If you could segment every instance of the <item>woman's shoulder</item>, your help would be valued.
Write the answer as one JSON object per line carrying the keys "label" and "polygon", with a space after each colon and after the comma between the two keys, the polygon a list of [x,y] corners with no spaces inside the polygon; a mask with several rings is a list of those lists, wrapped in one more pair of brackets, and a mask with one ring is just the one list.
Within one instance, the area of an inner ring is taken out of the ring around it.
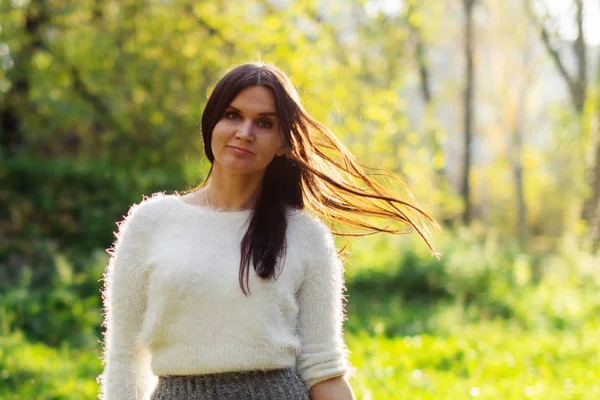
{"label": "woman's shoulder", "polygon": [[312,242],[327,242],[332,241],[332,234],[331,230],[321,218],[309,210],[303,209],[294,209],[289,215],[289,223],[291,229],[308,238]]}
{"label": "woman's shoulder", "polygon": [[289,235],[290,242],[298,246],[300,253],[307,264],[319,269],[325,264],[330,265],[328,260],[334,260],[338,253],[334,238],[332,231],[321,217],[307,210],[299,210],[290,219],[289,229],[290,237]]}
{"label": "woman's shoulder", "polygon": [[164,192],[157,192],[150,195],[144,195],[142,200],[138,203],[133,204],[130,208],[131,211],[145,215],[145,216],[154,217],[161,214],[161,211],[163,211],[172,204],[176,201],[176,196],[171,194],[167,194]]}
{"label": "woman's shoulder", "polygon": [[154,223],[161,217],[165,215],[167,210],[176,200],[175,196],[167,194],[164,192],[157,192],[150,195],[144,195],[141,201],[131,205],[125,218],[126,221],[136,220],[138,224],[143,222],[148,223]]}

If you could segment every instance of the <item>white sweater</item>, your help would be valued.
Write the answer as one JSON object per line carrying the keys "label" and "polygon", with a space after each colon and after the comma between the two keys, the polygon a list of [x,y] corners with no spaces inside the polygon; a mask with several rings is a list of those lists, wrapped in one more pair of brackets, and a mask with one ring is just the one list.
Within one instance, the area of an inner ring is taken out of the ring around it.
{"label": "white sweater", "polygon": [[119,228],[111,259],[104,276],[105,285],[103,291],[105,326],[103,361],[104,371],[98,378],[101,400],[148,400],[157,383],[157,376],[203,374],[232,371],[295,367],[308,389],[317,382],[340,375],[351,375],[354,371],[348,362],[348,352],[343,339],[343,266],[337,255],[331,232],[320,220],[305,211],[289,210],[286,255],[276,281],[261,279],[251,267],[249,283],[250,297],[244,296],[239,285],[240,245],[251,210],[229,212],[213,211],[186,203],[177,195],[156,194],[131,208]]}

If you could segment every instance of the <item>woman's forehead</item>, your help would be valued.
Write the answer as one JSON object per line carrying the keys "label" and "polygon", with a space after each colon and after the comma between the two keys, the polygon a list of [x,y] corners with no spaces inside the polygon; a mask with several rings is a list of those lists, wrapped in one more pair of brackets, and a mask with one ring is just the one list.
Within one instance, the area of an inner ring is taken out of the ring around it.
{"label": "woman's forehead", "polygon": [[269,88],[262,86],[252,86],[242,89],[230,104],[231,107],[243,112],[248,113],[265,115],[269,114],[276,115],[276,107],[275,98],[272,92]]}

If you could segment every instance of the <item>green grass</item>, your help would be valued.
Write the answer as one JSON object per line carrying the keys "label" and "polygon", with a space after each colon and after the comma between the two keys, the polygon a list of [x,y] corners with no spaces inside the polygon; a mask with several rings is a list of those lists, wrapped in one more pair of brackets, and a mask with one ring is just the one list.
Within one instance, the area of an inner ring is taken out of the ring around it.
{"label": "green grass", "polygon": [[96,375],[100,369],[100,356],[99,349],[71,349],[66,344],[57,349],[40,343],[28,343],[22,334],[14,333],[8,336],[0,337],[0,400],[92,399],[97,397],[98,386],[95,380]]}
{"label": "green grass", "polygon": [[600,330],[599,324],[589,324],[579,331],[569,332],[525,332],[506,323],[488,323],[463,326],[451,335],[440,337],[425,335],[391,338],[381,335],[373,336],[362,334],[347,336],[347,343],[352,353],[351,360],[357,371],[351,383],[359,399],[453,399],[551,399],[555,400],[600,398],[600,363],[597,340]]}
{"label": "green grass", "polygon": [[[600,398],[600,359],[598,350],[599,324],[591,322],[578,331],[527,332],[507,322],[496,322],[465,325],[446,336],[418,335],[399,337],[388,337],[383,334],[352,333],[346,335],[346,341],[351,353],[351,362],[357,371],[351,382],[358,399],[495,399],[550,399],[555,400]],[[99,348],[85,351],[64,347],[57,350],[44,345],[27,343],[20,334],[0,338],[0,400],[29,399],[94,399],[98,389],[95,377],[100,373]]]}

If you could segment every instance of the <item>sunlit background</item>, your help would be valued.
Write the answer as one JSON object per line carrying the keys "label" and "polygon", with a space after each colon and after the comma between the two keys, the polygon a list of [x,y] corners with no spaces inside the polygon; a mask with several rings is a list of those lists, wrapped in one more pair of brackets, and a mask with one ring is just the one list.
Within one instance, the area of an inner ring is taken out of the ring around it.
{"label": "sunlit background", "polygon": [[434,247],[444,255],[437,261],[416,234],[407,237],[373,236],[350,241],[350,257],[345,261],[347,290],[345,337],[357,372],[351,382],[358,399],[600,399],[600,73],[600,0],[424,0],[420,1],[164,0],[0,0],[0,399],[89,399],[97,396],[102,334],[101,280],[117,225],[131,204],[152,193],[182,191],[202,181],[209,164],[204,158],[198,123],[207,97],[218,78],[238,63],[259,60],[273,63],[291,75],[308,110],[335,133],[363,162],[396,172],[407,184],[413,197],[405,197],[433,214],[444,229],[434,233]]}

